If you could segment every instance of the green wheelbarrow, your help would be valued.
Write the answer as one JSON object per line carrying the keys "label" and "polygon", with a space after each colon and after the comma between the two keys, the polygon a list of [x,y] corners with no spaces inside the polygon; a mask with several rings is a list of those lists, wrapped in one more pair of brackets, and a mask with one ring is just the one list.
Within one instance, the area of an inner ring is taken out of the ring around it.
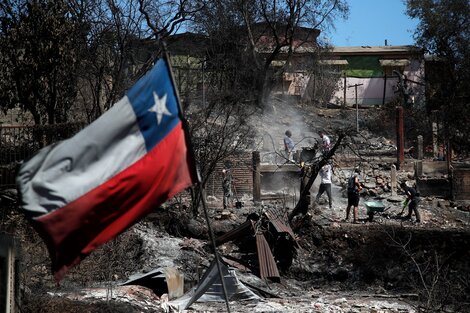
{"label": "green wheelbarrow", "polygon": [[369,222],[372,222],[374,215],[377,212],[384,212],[385,208],[385,205],[380,201],[365,201],[364,204],[366,208]]}

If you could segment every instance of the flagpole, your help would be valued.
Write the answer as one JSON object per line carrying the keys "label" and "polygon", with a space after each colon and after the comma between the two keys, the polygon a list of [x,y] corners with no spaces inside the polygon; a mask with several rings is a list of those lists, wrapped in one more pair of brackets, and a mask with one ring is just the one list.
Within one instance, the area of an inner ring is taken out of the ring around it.
{"label": "flagpole", "polygon": [[161,44],[163,48],[163,57],[168,66],[169,72],[170,77],[172,82],[173,88],[179,109],[179,116],[182,122],[183,129],[185,133],[185,138],[188,148],[189,154],[193,161],[197,165],[192,167],[193,174],[200,186],[199,190],[202,201],[205,218],[208,228],[210,238],[221,282],[225,299],[227,311],[228,313],[232,312],[230,310],[228,295],[226,286],[220,262],[220,257],[218,253],[214,235],[207,210],[207,206],[203,191],[203,186],[201,183],[201,178],[200,173],[198,168],[190,135],[189,134],[189,129],[188,124],[183,114],[182,108],[178,91],[176,87],[175,81],[174,77],[165,42],[161,40]]}

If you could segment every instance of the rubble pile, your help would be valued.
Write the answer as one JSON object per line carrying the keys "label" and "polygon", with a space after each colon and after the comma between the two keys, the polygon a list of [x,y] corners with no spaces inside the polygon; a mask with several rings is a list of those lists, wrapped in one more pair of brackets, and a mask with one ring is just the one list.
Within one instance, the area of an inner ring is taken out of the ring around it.
{"label": "rubble pile", "polygon": [[[374,163],[372,164],[364,164],[364,166],[360,167],[361,173],[360,177],[363,187],[362,195],[365,197],[386,197],[391,196],[392,189],[391,168],[391,164],[379,163]],[[346,192],[347,181],[352,172],[351,168],[340,169],[335,170],[335,175],[333,178],[336,184],[342,187],[344,197],[347,197]],[[410,185],[415,185],[414,172],[398,171],[397,174],[397,184],[404,181]]]}

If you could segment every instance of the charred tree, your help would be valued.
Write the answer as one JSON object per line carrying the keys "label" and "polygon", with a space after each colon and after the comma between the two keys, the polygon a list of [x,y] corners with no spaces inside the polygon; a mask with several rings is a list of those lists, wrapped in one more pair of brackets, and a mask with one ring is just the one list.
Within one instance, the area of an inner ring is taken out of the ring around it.
{"label": "charred tree", "polygon": [[294,217],[300,214],[306,214],[308,211],[310,190],[320,170],[333,156],[338,147],[340,146],[341,142],[345,136],[345,134],[341,133],[332,149],[331,149],[325,154],[322,157],[318,162],[311,165],[306,165],[311,168],[304,170],[304,175],[309,178],[305,183],[303,176],[299,200],[293,210],[289,215],[289,222],[293,222],[292,221]]}

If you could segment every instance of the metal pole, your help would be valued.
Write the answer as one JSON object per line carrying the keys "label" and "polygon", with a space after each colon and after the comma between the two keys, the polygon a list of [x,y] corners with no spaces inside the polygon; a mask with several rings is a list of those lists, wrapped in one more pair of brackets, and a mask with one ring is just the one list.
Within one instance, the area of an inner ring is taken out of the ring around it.
{"label": "metal pole", "polygon": [[362,86],[364,84],[357,84],[356,82],[356,84],[348,86],[347,88],[351,88],[354,87],[355,89],[355,96],[356,114],[356,131],[359,132],[359,118],[358,101],[358,97],[357,88],[358,86]]}
{"label": "metal pole", "polygon": [[398,71],[394,70],[393,72],[398,78],[398,86],[400,90],[402,98],[402,105],[396,107],[396,123],[397,131],[396,129],[397,135],[397,169],[402,169],[404,161],[404,123],[403,108],[405,104],[405,95],[404,84],[402,78],[402,74]]}
{"label": "metal pole", "polygon": [[257,202],[261,201],[261,188],[260,163],[260,155],[259,151],[253,151],[252,153],[253,185],[253,201]]}
{"label": "metal pole", "polygon": [[356,112],[356,131],[359,132],[359,117],[358,104],[357,93],[357,89],[358,85],[356,83],[355,86],[355,96]]}
{"label": "metal pole", "polygon": [[397,127],[397,169],[401,170],[404,162],[404,130],[403,111],[403,107],[401,106],[397,106],[396,109],[396,115],[397,121],[396,119]]}
{"label": "metal pole", "polygon": [[221,282],[224,294],[227,311],[228,313],[232,312],[230,310],[228,295],[225,282],[220,263],[220,256],[218,255],[214,234],[210,223],[209,216],[207,210],[207,206],[205,196],[204,198],[203,189],[201,185],[200,192],[200,196],[202,200],[203,208],[206,221],[207,224],[213,251],[215,257],[220,279],[221,279]]}
{"label": "metal pole", "polygon": [[[201,183],[201,179],[199,170],[195,164],[194,169],[193,169],[195,177],[200,185],[200,196],[202,200],[205,217],[208,228],[214,254],[224,294],[227,311],[230,313],[230,309],[228,296],[224,278],[223,274],[221,269],[219,256],[217,252],[217,248],[215,242],[214,235],[212,229],[207,211],[207,207],[203,191],[203,187]],[[177,89],[175,87],[175,81],[171,67],[171,64],[168,55],[165,42],[161,42],[163,49],[163,57],[167,64],[169,70],[169,74],[173,85],[179,109],[179,115],[182,122],[186,137],[186,142],[188,146],[188,152],[195,163],[196,163],[196,160],[192,143],[190,139],[189,128],[186,120],[184,117],[179,96]]]}
{"label": "metal pole", "polygon": [[385,105],[386,90],[387,84],[387,75],[385,72],[384,76],[384,80],[383,93],[382,105]]}

